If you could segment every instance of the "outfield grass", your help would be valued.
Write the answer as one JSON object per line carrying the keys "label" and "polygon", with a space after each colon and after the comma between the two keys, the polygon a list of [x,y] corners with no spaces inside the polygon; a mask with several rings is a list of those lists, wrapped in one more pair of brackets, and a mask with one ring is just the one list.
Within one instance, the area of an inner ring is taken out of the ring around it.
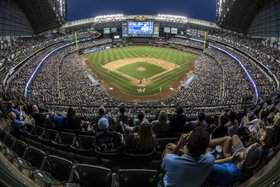
{"label": "outfield grass", "polygon": [[[197,56],[191,53],[190,53],[168,48],[162,48],[147,46],[130,46],[132,47],[115,48],[107,50],[99,51],[85,55],[86,59],[87,57],[91,63],[93,69],[97,71],[99,75],[108,80],[112,84],[123,92],[132,95],[140,95],[137,91],[138,87],[130,83],[131,82],[127,78],[123,77],[116,73],[110,72],[106,69],[101,66],[105,64],[114,61],[127,58],[140,58],[138,57],[155,58],[165,60],[175,64],[179,65],[180,67],[158,77],[153,80],[151,85],[147,86],[144,93],[141,93],[141,95],[149,95],[154,94],[159,92],[159,88],[165,89],[169,89],[170,84],[180,76],[186,73],[189,66],[189,61],[194,59]],[[133,72],[134,71],[129,71],[125,73]],[[137,75],[133,74],[133,78]]]}
{"label": "outfield grass", "polygon": [[[135,63],[123,66],[117,69],[121,72],[137,79],[144,78],[149,78],[162,72],[166,70],[165,69],[159,66],[155,65],[145,62],[135,62]],[[143,67],[143,71],[139,70],[140,68],[142,69]]]}

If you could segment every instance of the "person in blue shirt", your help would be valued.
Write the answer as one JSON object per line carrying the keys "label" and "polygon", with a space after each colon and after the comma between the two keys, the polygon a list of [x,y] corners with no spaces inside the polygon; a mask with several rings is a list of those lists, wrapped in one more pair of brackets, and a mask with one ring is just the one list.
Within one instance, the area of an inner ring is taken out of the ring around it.
{"label": "person in blue shirt", "polygon": [[12,127],[16,128],[17,129],[22,132],[26,132],[26,130],[25,126],[28,125],[34,125],[34,120],[27,118],[24,120],[25,121],[17,119],[16,113],[12,112],[11,113],[10,111],[9,116],[11,120],[11,123]]}
{"label": "person in blue shirt", "polygon": [[[211,153],[205,154],[206,149],[209,143],[209,135],[205,127],[201,126],[196,128],[188,134],[183,134],[177,144],[168,144],[165,151],[162,166],[164,175],[163,180],[163,186],[168,187],[197,187],[201,186],[211,171],[215,158]],[[181,156],[180,152],[183,153]]]}
{"label": "person in blue shirt", "polygon": [[49,120],[48,125],[57,129],[60,129],[64,127],[65,126],[66,118],[64,115],[60,114],[56,114],[56,113],[52,111],[52,112],[49,113]]}
{"label": "person in blue shirt", "polygon": [[231,156],[226,158],[222,159],[215,160],[215,163],[211,172],[208,178],[208,182],[213,185],[224,186],[228,186],[246,178],[247,177],[246,173],[257,167],[261,161],[265,158],[266,154],[266,150],[271,146],[273,135],[273,129],[268,129],[260,128],[257,135],[257,142],[253,144],[239,152],[237,152]]}

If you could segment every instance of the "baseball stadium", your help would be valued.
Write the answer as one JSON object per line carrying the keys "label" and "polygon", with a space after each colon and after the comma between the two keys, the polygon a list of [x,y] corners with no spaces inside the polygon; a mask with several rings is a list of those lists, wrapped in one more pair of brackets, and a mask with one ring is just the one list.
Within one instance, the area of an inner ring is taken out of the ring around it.
{"label": "baseball stadium", "polygon": [[[141,2],[126,2],[108,0],[108,2],[63,0],[0,0],[0,172],[0,185],[6,187],[55,187],[190,187],[237,187],[261,187],[280,186],[280,152],[280,4],[280,0],[210,0],[212,3],[199,0],[175,0],[171,5],[145,0]],[[178,13],[172,14],[157,13],[169,9]],[[113,13],[119,6],[123,6],[123,13]],[[102,7],[106,7],[106,14],[100,15]],[[209,16],[210,8],[215,15]],[[196,10],[194,4],[199,4]],[[146,3],[146,10],[142,9]]]}

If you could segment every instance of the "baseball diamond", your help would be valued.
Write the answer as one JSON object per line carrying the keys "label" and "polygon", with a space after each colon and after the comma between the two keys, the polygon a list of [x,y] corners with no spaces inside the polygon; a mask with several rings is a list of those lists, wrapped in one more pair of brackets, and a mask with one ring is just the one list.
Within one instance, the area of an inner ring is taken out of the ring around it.
{"label": "baseball diamond", "polygon": [[188,52],[184,52],[174,49],[145,46],[133,46],[129,47],[117,48],[91,53],[83,56],[88,68],[95,73],[102,82],[103,88],[111,95],[120,99],[132,102],[145,101],[147,102],[161,100],[171,95],[179,86],[180,82],[188,73],[194,69],[193,63],[196,59],[196,55]]}

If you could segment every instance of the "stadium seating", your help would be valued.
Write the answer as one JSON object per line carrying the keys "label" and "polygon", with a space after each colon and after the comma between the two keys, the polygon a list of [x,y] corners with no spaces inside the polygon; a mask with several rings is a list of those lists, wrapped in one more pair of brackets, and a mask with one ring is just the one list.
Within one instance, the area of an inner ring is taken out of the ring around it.
{"label": "stadium seating", "polygon": [[13,142],[13,146],[12,144],[11,148],[6,148],[6,153],[5,153],[7,157],[11,158],[9,159],[14,159],[18,157],[23,157],[25,151],[27,147],[27,144],[24,142],[20,140],[17,140],[17,139]]}
{"label": "stadium seating", "polygon": [[149,187],[156,187],[159,180],[159,175],[157,171],[156,170],[138,169],[122,169],[117,172],[117,180],[119,184],[120,187],[132,187],[130,186],[137,187],[144,187],[142,186]]}
{"label": "stadium seating", "polygon": [[72,181],[73,182],[78,184],[83,187],[111,187],[112,185],[112,171],[108,168],[97,166],[86,164],[78,164],[72,168],[74,168],[74,175]]}
{"label": "stadium seating", "polygon": [[[17,166],[21,172],[22,170],[27,175],[33,179],[34,177],[34,173],[36,169],[40,169],[46,156],[46,153],[43,151],[34,147],[31,147],[31,146],[27,148],[23,156],[24,157],[18,157],[17,160]],[[25,171],[26,169],[27,171],[27,172]]]}
{"label": "stadium seating", "polygon": [[82,135],[78,135],[73,145],[70,145],[70,147],[74,152],[79,153],[85,154],[88,155],[94,155],[95,149],[95,138],[94,136]]}
{"label": "stadium seating", "polygon": [[10,134],[6,134],[3,140],[3,141],[0,142],[0,149],[3,150],[1,151],[5,153],[5,151],[7,148],[11,148],[11,145],[12,147],[14,140],[15,142],[15,138],[11,135]]}
{"label": "stadium seating", "polygon": [[56,185],[63,184],[70,181],[72,166],[72,162],[66,159],[52,155],[48,155],[45,159],[41,169],[35,171],[35,181],[38,181],[40,185],[43,181],[43,185],[46,186]]}
{"label": "stadium seating", "polygon": [[70,145],[74,145],[74,144],[76,141],[76,135],[73,133],[64,132],[60,132],[60,133],[57,138],[56,142],[53,143],[57,146],[57,147],[62,149],[65,150],[70,150]]}

